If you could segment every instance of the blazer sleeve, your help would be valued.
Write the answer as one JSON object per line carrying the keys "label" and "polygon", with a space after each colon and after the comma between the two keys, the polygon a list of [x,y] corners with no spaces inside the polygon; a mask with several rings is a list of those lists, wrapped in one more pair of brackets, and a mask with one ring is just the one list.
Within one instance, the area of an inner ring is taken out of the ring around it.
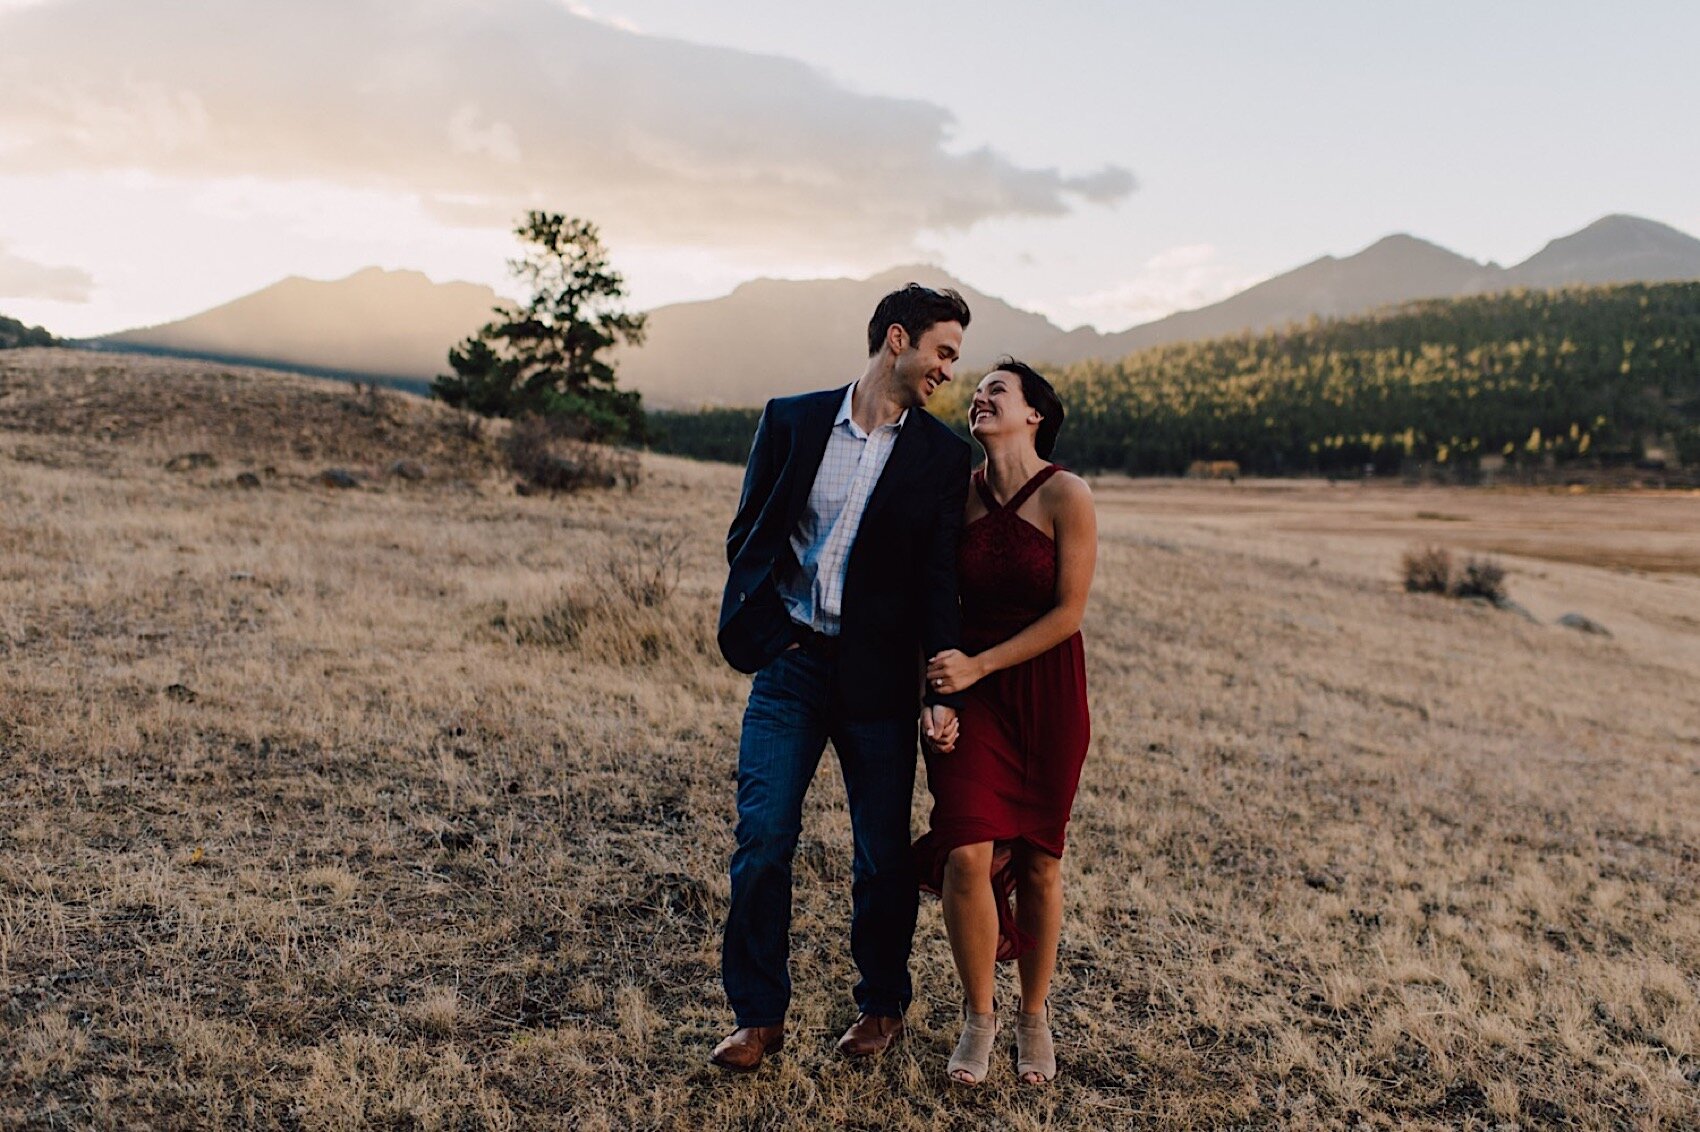
{"label": "blazer sleeve", "polygon": [[[957,441],[947,462],[950,480],[939,494],[939,508],[926,552],[922,642],[926,657],[961,646],[961,612],[959,602],[957,560],[970,474],[970,450],[967,444]],[[958,706],[962,693],[946,694],[934,692],[929,686],[923,693],[923,703]]]}
{"label": "blazer sleeve", "polygon": [[772,491],[773,483],[772,418],[774,406],[769,400],[758,421],[745,471],[739,504],[728,531],[726,545],[728,566],[734,565],[738,555],[752,534],[761,511]]}

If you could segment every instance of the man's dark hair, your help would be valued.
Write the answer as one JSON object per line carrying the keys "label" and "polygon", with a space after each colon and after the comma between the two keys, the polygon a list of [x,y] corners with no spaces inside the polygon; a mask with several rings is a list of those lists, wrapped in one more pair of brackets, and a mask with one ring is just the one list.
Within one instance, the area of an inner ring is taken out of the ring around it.
{"label": "man's dark hair", "polygon": [[912,344],[918,342],[927,329],[939,322],[956,321],[966,330],[970,320],[969,307],[961,295],[953,289],[933,289],[911,281],[906,286],[883,297],[875,309],[868,328],[868,350],[870,358],[880,350],[889,328],[894,323],[903,327]]}
{"label": "man's dark hair", "polygon": [[1027,404],[1039,412],[1042,418],[1038,428],[1035,443],[1037,454],[1047,460],[1054,449],[1057,437],[1065,418],[1063,403],[1050,382],[1028,364],[1005,355],[996,363],[991,372],[1004,372],[1013,374],[1020,379],[1023,397]]}

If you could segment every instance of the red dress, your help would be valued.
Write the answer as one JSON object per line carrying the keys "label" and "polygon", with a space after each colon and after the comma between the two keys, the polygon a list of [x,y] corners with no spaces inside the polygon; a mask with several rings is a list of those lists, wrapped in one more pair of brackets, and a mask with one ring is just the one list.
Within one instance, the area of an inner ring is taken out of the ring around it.
{"label": "red dress", "polygon": [[[983,678],[965,693],[959,707],[960,734],[951,754],[926,753],[929,787],[934,800],[929,832],[914,844],[922,888],[940,893],[946,858],[954,847],[990,841],[994,843],[993,875],[1000,929],[998,959],[1012,960],[1032,947],[1033,940],[1017,928],[1011,906],[1018,850],[1062,857],[1068,822],[1090,736],[1082,637],[1078,632],[1042,654]],[[1012,637],[1055,607],[1058,560],[1054,541],[1016,512],[1059,467],[1049,464],[1001,507],[986,486],[983,470],[975,472],[974,483],[988,511],[965,528],[959,550],[959,581],[963,618],[963,651],[974,655]]]}

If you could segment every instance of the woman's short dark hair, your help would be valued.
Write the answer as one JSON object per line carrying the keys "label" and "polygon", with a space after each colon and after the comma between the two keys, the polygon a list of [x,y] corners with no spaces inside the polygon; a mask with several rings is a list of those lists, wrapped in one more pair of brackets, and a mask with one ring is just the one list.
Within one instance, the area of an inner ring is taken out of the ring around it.
{"label": "woman's short dark hair", "polygon": [[868,352],[870,357],[879,352],[891,324],[901,325],[913,343],[917,343],[927,330],[937,322],[957,321],[966,330],[970,321],[970,311],[964,298],[954,289],[932,289],[911,281],[904,287],[885,295],[878,304],[868,326]]}
{"label": "woman's short dark hair", "polygon": [[1005,354],[994,366],[992,372],[1006,372],[1016,375],[1020,380],[1024,400],[1042,416],[1035,439],[1036,451],[1041,458],[1048,459],[1054,450],[1057,437],[1065,418],[1064,405],[1051,383],[1031,366]]}

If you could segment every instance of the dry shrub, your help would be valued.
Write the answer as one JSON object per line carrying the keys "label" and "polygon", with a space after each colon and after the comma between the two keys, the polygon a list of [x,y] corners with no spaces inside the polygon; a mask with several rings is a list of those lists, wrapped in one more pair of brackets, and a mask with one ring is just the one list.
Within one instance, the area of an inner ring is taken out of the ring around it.
{"label": "dry shrub", "polygon": [[1451,591],[1453,568],[1451,554],[1443,547],[1429,546],[1407,550],[1402,559],[1402,568],[1404,587],[1408,592],[1445,594]]}
{"label": "dry shrub", "polygon": [[1509,600],[1505,584],[1505,569],[1494,559],[1470,557],[1466,562],[1451,591],[1454,596],[1462,598],[1481,597],[1497,604]]}
{"label": "dry shrub", "polygon": [[709,610],[690,607],[674,598],[682,567],[683,540],[673,536],[654,535],[635,538],[611,551],[602,569],[565,589],[538,610],[504,608],[491,622],[518,643],[576,651],[593,660],[614,664],[648,664],[670,656],[713,655],[714,649]]}
{"label": "dry shrub", "polygon": [[683,565],[684,539],[675,535],[652,535],[636,538],[624,548],[610,555],[606,572],[614,589],[631,604],[648,608],[663,606],[670,602],[679,582]]}
{"label": "dry shrub", "polygon": [[642,475],[638,452],[585,441],[576,422],[559,418],[546,418],[528,414],[514,421],[504,441],[504,449],[510,468],[522,478],[522,484],[530,489],[553,493],[574,492],[588,488],[636,487]]}

